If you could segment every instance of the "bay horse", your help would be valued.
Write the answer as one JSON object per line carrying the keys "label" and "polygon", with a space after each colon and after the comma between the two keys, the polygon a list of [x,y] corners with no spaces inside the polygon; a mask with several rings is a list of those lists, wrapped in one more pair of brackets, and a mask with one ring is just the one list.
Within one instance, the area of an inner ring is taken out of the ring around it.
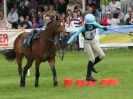
{"label": "bay horse", "polygon": [[[6,59],[10,61],[10,60],[14,60],[16,59],[18,66],[18,70],[20,78],[20,86],[23,87],[25,86],[25,82],[26,76],[28,70],[32,65],[33,61],[35,61],[35,87],[38,87],[39,85],[39,78],[40,74],[39,71],[40,63],[43,62],[48,61],[49,65],[50,65],[53,77],[53,82],[54,86],[57,86],[57,78],[55,65],[56,47],[54,40],[56,34],[61,34],[62,36],[66,36],[67,34],[65,30],[65,28],[60,22],[60,21],[55,18],[56,19],[52,20],[47,26],[46,29],[39,34],[39,38],[34,42],[30,48],[25,47],[22,42],[23,42],[23,38],[27,35],[27,33],[23,33],[18,36],[15,40],[13,49],[10,50],[5,52],[4,54]],[[25,55],[27,62],[25,66],[23,70],[22,68],[22,60]]]}

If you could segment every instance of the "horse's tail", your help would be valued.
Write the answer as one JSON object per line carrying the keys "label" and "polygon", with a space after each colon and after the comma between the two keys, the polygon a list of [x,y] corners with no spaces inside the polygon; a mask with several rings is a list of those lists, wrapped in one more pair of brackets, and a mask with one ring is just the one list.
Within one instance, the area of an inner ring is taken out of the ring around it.
{"label": "horse's tail", "polygon": [[3,51],[3,55],[4,55],[6,60],[11,61],[15,60],[16,56],[16,55],[13,49],[11,49]]}

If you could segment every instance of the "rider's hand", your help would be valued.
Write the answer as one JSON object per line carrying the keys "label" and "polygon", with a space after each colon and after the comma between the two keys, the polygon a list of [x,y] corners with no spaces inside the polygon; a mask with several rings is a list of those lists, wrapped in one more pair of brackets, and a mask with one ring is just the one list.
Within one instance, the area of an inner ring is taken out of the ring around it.
{"label": "rider's hand", "polygon": [[108,30],[107,27],[103,27],[103,30],[106,31]]}

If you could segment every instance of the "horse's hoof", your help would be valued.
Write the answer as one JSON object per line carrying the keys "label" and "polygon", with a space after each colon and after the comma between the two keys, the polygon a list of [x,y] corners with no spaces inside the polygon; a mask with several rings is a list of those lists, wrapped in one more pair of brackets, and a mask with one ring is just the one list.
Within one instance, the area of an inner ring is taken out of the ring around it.
{"label": "horse's hoof", "polygon": [[57,82],[54,82],[54,85],[55,87],[59,85],[58,84]]}

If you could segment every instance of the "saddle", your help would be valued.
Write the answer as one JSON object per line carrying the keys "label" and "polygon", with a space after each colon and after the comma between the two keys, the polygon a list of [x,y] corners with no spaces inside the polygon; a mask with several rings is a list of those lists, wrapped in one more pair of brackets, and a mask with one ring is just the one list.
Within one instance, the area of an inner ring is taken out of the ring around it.
{"label": "saddle", "polygon": [[33,31],[29,33],[24,37],[23,41],[23,45],[28,48],[30,48],[33,42],[34,41],[38,39],[39,39],[39,35],[41,32],[41,30],[33,30]]}

